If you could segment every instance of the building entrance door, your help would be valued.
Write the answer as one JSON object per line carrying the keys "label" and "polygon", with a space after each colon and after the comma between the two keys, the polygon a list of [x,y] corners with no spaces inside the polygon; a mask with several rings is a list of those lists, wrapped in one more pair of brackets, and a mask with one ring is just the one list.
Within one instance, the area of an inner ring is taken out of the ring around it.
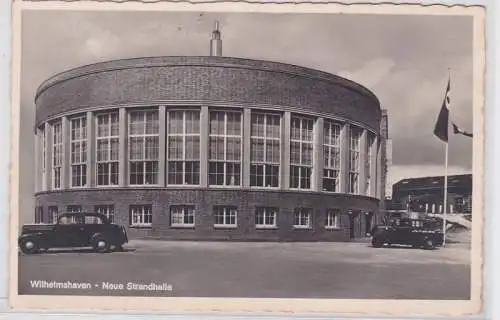
{"label": "building entrance door", "polygon": [[355,217],[353,212],[351,211],[348,212],[349,220],[349,236],[351,239],[355,238]]}
{"label": "building entrance door", "polygon": [[373,212],[366,212],[364,216],[365,216],[365,233],[367,236],[370,232],[371,234],[372,224]]}

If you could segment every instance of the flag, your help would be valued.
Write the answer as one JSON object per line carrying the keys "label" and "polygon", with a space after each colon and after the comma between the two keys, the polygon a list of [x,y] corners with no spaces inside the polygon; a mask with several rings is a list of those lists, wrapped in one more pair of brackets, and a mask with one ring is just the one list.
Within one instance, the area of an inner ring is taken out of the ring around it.
{"label": "flag", "polygon": [[448,107],[450,103],[450,80],[448,80],[445,97],[442,104],[435,126],[434,133],[439,139],[447,143],[448,141],[449,114],[449,109]]}
{"label": "flag", "polygon": [[461,130],[456,124],[452,122],[453,129],[453,133],[456,134],[461,134],[468,137],[473,137],[473,134],[465,131],[466,130]]}

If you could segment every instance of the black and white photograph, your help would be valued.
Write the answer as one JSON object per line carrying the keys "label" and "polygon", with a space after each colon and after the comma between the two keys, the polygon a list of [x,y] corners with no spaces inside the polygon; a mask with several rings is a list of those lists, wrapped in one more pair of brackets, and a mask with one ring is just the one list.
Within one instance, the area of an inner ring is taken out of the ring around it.
{"label": "black and white photograph", "polygon": [[426,7],[415,5],[317,5],[282,7],[262,4],[146,5],[81,5],[73,3],[45,5],[20,2],[15,8],[13,108],[17,108],[17,159],[11,241],[11,304],[24,307],[39,306],[110,308],[127,304],[132,309],[168,310],[201,308],[201,301],[222,311],[226,302],[234,313],[259,301],[266,310],[327,313],[359,311],[365,301],[386,314],[407,312],[432,314],[434,305],[441,314],[472,313],[481,311],[482,270],[483,88],[484,67],[483,10],[478,7]]}

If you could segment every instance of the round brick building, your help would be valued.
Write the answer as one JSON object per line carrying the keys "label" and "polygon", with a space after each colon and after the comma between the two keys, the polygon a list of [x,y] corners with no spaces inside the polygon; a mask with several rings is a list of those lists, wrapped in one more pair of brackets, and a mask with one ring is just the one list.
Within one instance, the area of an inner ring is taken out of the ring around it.
{"label": "round brick building", "polygon": [[36,221],[52,223],[63,211],[99,211],[126,227],[131,238],[155,237],[166,239],[222,240],[340,241],[363,236],[376,221],[383,185],[380,125],[382,114],[378,100],[371,92],[356,83],[328,73],[283,63],[224,57],[220,56],[219,37],[215,35],[214,55],[201,57],[156,57],[111,61],[89,65],[63,72],[43,82],[36,93]]}

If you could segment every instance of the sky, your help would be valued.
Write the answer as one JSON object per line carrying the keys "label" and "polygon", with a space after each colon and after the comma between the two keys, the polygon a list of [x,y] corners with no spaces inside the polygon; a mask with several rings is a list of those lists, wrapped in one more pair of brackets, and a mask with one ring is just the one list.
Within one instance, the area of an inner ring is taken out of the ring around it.
{"label": "sky", "polygon": [[[35,116],[34,94],[41,82],[55,74],[74,67],[108,60],[148,56],[189,55],[208,55],[210,35],[215,21],[219,19],[223,43],[223,56],[268,60],[293,64],[329,72],[355,81],[368,88],[379,98],[382,108],[389,111],[389,134],[393,149],[390,179],[394,182],[404,178],[443,174],[444,144],[433,135],[433,127],[443,99],[449,74],[451,78],[451,117],[463,130],[472,131],[472,77],[473,71],[472,18],[463,16],[306,14],[162,12],[27,11],[22,16],[21,109],[22,126],[21,131],[21,196],[31,197],[34,189],[33,152],[34,148],[33,127]],[[449,146],[449,174],[470,173],[472,164],[472,139],[451,135]]]}

